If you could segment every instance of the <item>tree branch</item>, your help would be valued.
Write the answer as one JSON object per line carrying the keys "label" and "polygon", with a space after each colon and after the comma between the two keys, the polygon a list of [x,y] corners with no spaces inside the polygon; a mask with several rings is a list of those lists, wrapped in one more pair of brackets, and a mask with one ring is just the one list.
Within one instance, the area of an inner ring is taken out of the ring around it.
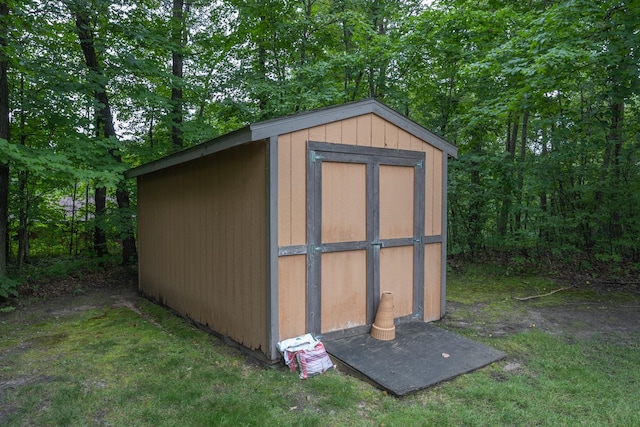
{"label": "tree branch", "polygon": [[514,297],[516,300],[523,301],[549,296],[558,292],[566,290],[571,288],[574,286],[567,286],[544,294],[531,296],[521,298],[519,297]]}

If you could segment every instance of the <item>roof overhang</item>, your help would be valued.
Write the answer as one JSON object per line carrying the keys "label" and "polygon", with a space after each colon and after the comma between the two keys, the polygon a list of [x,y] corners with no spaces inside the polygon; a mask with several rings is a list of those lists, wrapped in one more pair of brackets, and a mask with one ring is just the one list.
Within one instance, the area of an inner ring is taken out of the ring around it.
{"label": "roof overhang", "polygon": [[252,124],[235,131],[129,170],[125,172],[125,178],[132,178],[140,176],[216,153],[236,146],[255,141],[263,140],[280,135],[337,121],[372,113],[408,132],[416,137],[425,141],[452,157],[457,157],[457,147],[438,135],[430,131],[373,98],[350,103],[314,110],[280,118],[273,119]]}

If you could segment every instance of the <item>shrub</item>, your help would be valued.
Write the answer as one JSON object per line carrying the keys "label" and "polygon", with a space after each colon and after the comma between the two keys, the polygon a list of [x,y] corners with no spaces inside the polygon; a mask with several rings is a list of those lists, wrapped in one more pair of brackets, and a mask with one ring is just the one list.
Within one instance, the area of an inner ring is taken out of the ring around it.
{"label": "shrub", "polygon": [[11,296],[18,297],[17,287],[22,283],[18,280],[12,279],[7,276],[2,275],[4,276],[0,276],[0,301],[3,301],[7,299]]}

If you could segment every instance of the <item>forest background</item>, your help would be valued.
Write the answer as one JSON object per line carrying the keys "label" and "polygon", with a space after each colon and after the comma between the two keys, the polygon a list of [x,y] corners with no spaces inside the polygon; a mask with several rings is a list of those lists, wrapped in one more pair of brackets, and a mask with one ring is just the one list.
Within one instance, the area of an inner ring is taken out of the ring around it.
{"label": "forest background", "polygon": [[374,97],[459,146],[459,158],[449,162],[449,207],[448,248],[450,256],[472,259],[494,258],[512,266],[530,265],[627,276],[640,272],[640,2],[636,0],[433,0],[0,0],[0,249],[0,298],[15,289],[26,266],[38,259],[117,256],[122,263],[135,262],[135,182],[122,178],[125,170],[251,123],[320,107]]}

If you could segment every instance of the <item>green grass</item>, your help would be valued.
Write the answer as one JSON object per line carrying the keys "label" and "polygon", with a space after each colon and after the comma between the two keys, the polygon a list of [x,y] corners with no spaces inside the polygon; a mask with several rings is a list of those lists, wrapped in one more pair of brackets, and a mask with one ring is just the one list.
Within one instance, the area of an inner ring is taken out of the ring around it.
{"label": "green grass", "polygon": [[[252,363],[240,353],[161,308],[144,300],[133,310],[127,307],[92,310],[38,323],[8,321],[9,315],[0,318],[0,425],[14,426],[31,425],[198,426],[223,425],[370,426],[485,426],[490,425],[591,426],[640,425],[640,342],[636,335],[621,341],[599,339],[569,340],[534,329],[504,337],[482,340],[508,353],[507,360],[399,400],[356,379],[333,371],[305,381],[283,368],[263,368]],[[556,285],[544,279],[502,277],[498,274],[475,274],[454,275],[448,288],[452,299],[483,301],[488,314],[510,307],[512,292],[550,290]],[[516,369],[504,370],[508,363]]]}
{"label": "green grass", "polygon": [[[448,280],[447,299],[458,302],[472,304],[483,303],[492,304],[510,302],[515,297],[523,297],[545,293],[561,287],[546,277],[533,275],[529,276],[513,275],[506,269],[496,265],[490,267],[474,265],[468,265],[461,271],[448,272]],[[550,303],[551,299],[544,299],[545,303]]]}

